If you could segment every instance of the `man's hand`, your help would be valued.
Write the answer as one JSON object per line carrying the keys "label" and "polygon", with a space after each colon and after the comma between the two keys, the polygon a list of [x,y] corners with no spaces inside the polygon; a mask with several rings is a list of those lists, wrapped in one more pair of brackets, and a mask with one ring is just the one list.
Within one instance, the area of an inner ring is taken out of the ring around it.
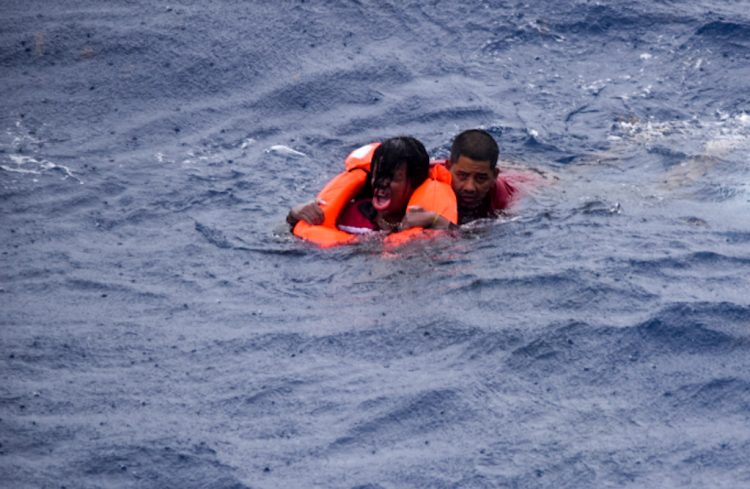
{"label": "man's hand", "polygon": [[324,214],[321,205],[327,204],[319,198],[314,201],[298,205],[291,208],[286,220],[290,225],[294,226],[297,222],[302,221],[312,225],[318,225],[323,223],[324,219]]}
{"label": "man's hand", "polygon": [[418,206],[411,206],[408,207],[405,215],[401,222],[400,227],[402,230],[414,227],[421,227],[427,229],[445,230],[450,228],[451,224],[447,219],[432,211],[428,211]]}

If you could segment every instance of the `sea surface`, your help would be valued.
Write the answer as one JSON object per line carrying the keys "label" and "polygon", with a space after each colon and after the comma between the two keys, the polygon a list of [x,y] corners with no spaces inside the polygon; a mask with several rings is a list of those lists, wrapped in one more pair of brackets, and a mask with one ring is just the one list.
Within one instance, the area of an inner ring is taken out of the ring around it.
{"label": "sea surface", "polygon": [[[750,1],[341,1],[78,1],[2,0],[0,12],[0,486],[14,489],[175,488],[231,489],[270,488],[750,488]],[[501,145],[501,168],[536,175],[524,198],[502,218],[469,226],[456,234],[388,250],[377,237],[354,246],[322,251],[291,236],[283,220],[290,206],[310,199],[342,166],[348,152],[368,142],[406,133],[422,140],[434,158],[444,158],[456,133],[475,126],[489,130]]]}

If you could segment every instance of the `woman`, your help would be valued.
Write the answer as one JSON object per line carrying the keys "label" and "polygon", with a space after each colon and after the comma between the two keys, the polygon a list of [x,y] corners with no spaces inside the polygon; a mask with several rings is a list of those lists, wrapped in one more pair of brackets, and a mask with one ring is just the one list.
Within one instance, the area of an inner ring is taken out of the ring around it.
{"label": "woman", "polygon": [[[376,231],[385,231],[390,232],[416,225],[427,227],[437,222],[424,222],[410,223],[405,226],[403,222],[412,193],[427,179],[430,170],[429,157],[423,144],[413,137],[404,136],[386,139],[374,151],[371,164],[371,174],[367,185],[354,200],[345,207],[339,216],[337,222],[338,229],[351,234],[361,234]],[[301,220],[313,225],[322,224],[324,217],[319,201],[292,207],[286,220],[293,226]]]}

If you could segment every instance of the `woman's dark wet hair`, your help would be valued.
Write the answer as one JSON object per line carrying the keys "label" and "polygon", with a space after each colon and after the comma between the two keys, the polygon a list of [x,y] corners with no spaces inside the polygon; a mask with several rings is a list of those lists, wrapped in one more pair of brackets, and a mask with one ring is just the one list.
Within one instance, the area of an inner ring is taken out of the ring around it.
{"label": "woman's dark wet hair", "polygon": [[427,179],[429,172],[429,157],[423,144],[415,138],[407,136],[402,136],[387,139],[375,150],[372,160],[373,181],[377,187],[380,182],[384,183],[393,179],[395,173],[401,164],[405,163],[407,176],[412,188],[416,188]]}
{"label": "woman's dark wet hair", "polygon": [[497,144],[493,137],[486,131],[478,129],[472,129],[463,132],[456,136],[452,145],[450,158],[451,162],[455,163],[461,155],[477,161],[488,161],[492,169],[496,168],[499,155],[499,149]]}

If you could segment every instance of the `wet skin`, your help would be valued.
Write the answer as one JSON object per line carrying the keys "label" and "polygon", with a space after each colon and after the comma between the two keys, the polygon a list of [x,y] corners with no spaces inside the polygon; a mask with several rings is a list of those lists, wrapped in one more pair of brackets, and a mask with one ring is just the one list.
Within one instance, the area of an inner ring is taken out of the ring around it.
{"label": "wet skin", "polygon": [[380,179],[376,182],[374,176],[377,173],[376,168],[373,174],[373,197],[372,201],[373,207],[377,210],[379,215],[389,221],[395,222],[401,219],[405,213],[408,202],[414,190],[407,176],[406,165],[402,163],[394,173],[393,178],[389,180],[385,179]]}
{"label": "wet skin", "polygon": [[497,168],[492,169],[489,161],[474,160],[461,154],[456,162],[447,161],[446,166],[452,174],[452,186],[457,198],[459,213],[474,211],[478,209],[486,202],[487,196],[494,184],[499,172]]}

